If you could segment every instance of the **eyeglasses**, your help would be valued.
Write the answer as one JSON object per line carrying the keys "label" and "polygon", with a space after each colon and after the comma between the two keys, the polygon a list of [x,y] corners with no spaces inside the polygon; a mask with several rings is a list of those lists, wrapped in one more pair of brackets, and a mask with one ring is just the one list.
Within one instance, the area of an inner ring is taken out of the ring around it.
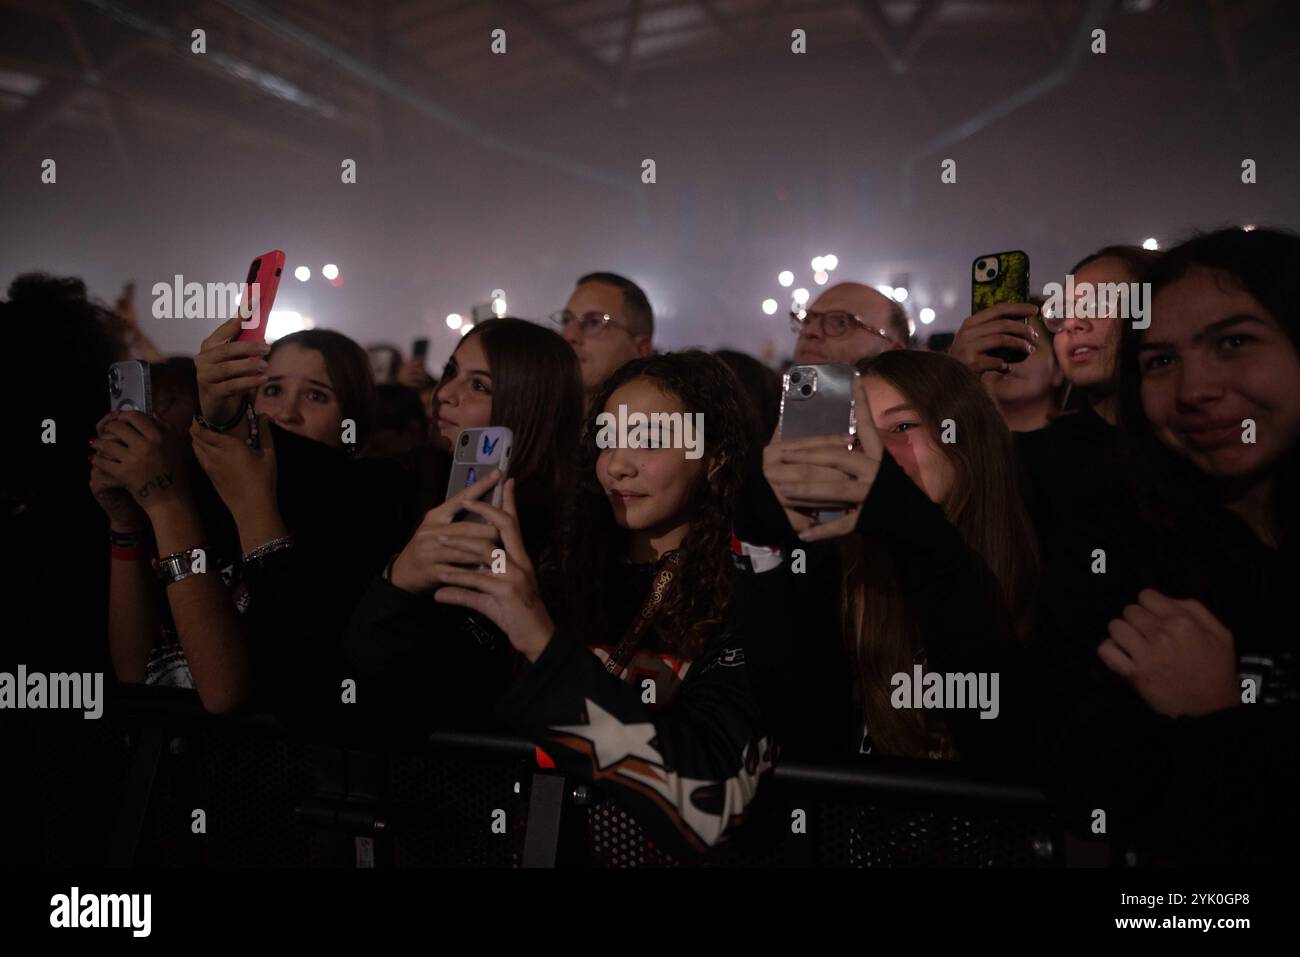
{"label": "eyeglasses", "polygon": [[834,338],[844,335],[853,325],[879,336],[893,343],[893,339],[888,334],[887,330],[867,325],[860,316],[842,310],[833,310],[826,312],[805,311],[802,315],[796,312],[790,312],[791,330],[797,334],[801,334],[804,328],[815,320],[821,320],[822,328],[825,335]]}
{"label": "eyeglasses", "polygon": [[1044,326],[1054,335],[1062,332],[1071,316],[1090,321],[1098,321],[1116,318],[1122,310],[1116,309],[1112,303],[1103,300],[1090,304],[1085,299],[1075,303],[1070,315],[1056,313],[1051,304],[1045,304],[1039,309]]}
{"label": "eyeglasses", "polygon": [[594,312],[588,312],[578,315],[568,310],[561,310],[550,315],[549,320],[563,329],[567,329],[576,324],[584,336],[592,336],[600,333],[609,326],[626,330],[627,327],[615,321],[609,314]]}

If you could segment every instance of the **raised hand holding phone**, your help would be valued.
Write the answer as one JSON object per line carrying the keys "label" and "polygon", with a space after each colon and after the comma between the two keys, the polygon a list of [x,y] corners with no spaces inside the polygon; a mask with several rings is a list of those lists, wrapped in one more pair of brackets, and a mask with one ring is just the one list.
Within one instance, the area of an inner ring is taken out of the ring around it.
{"label": "raised hand holding phone", "polygon": [[[763,463],[764,474],[800,538],[810,542],[839,537],[852,531],[856,524],[857,513],[875,481],[884,453],[883,445],[871,421],[865,386],[860,377],[852,385],[859,422],[863,423],[856,433],[791,439],[776,439],[765,449]],[[815,515],[834,516],[821,521],[814,520]]]}
{"label": "raised hand holding phone", "polygon": [[199,394],[200,413],[207,424],[236,427],[238,415],[248,394],[257,390],[266,380],[268,346],[265,342],[267,322],[283,270],[285,258],[283,251],[273,250],[255,258],[250,265],[245,287],[246,302],[242,302],[235,315],[216,329],[202,344],[195,360]]}
{"label": "raised hand holding phone", "polygon": [[395,586],[409,592],[427,591],[442,583],[437,568],[468,562],[491,565],[491,551],[498,546],[500,535],[496,528],[481,521],[457,521],[457,517],[467,508],[467,503],[478,500],[496,487],[501,475],[494,469],[428,512],[415,533],[392,564],[388,580]]}
{"label": "raised hand holding phone", "polygon": [[541,597],[533,565],[524,545],[518,518],[514,479],[505,482],[502,508],[497,508],[478,500],[467,500],[463,507],[480,517],[498,534],[504,553],[504,561],[495,567],[471,569],[453,565],[436,566],[436,571],[443,585],[434,594],[436,602],[467,608],[488,618],[507,635],[513,646],[531,662],[535,662],[549,643],[556,628]]}
{"label": "raised hand holding phone", "polygon": [[216,424],[228,423],[235,419],[247,394],[256,391],[266,382],[268,365],[266,358],[271,348],[263,341],[236,341],[241,321],[237,315],[220,326],[203,342],[195,360],[201,414],[208,422]]}
{"label": "raised hand holding phone", "polygon": [[957,332],[948,352],[977,374],[993,371],[1006,371],[1009,363],[1003,356],[1007,351],[1020,350],[1023,359],[1037,349],[1038,332],[1027,324],[1027,320],[1038,313],[1038,307],[1030,303],[1003,302],[993,305],[974,313],[965,320]]}

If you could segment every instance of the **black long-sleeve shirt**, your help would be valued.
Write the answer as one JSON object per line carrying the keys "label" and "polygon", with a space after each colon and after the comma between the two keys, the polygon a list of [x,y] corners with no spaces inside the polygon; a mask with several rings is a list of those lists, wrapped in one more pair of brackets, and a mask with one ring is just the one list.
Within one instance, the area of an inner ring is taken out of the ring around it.
{"label": "black long-sleeve shirt", "polygon": [[[983,720],[974,708],[939,710],[952,736],[960,759],[984,766],[1021,771],[1032,764],[1031,700],[1025,655],[1012,638],[1011,624],[994,577],[937,505],[929,500],[887,453],[858,516],[856,531],[867,542],[884,545],[897,570],[905,616],[914,622],[927,656],[927,672],[999,674],[999,717]],[[794,534],[759,468],[747,475],[736,533],[747,541],[781,545],[786,559],[780,568],[758,576],[757,600],[766,608],[791,607],[798,623],[797,641],[783,635],[754,648],[750,658],[757,692],[785,753],[820,760],[855,754],[861,739],[862,715],[852,696],[854,679],[841,635],[841,562],[835,542],[804,544]],[[796,572],[792,556],[802,548],[805,572]]]}
{"label": "black long-sleeve shirt", "polygon": [[[1292,860],[1300,845],[1293,804],[1300,789],[1300,684],[1296,675],[1294,589],[1300,578],[1296,541],[1276,551],[1260,543],[1244,524],[1225,514],[1188,514],[1174,533],[1160,528],[1123,496],[1115,496],[1103,505],[1082,509],[1052,537],[1045,559],[1047,569],[1039,642],[1038,684],[1046,726],[1042,749],[1049,787],[1072,829],[1093,835],[1104,811],[1105,837],[1136,850],[1146,863],[1238,864]],[[1197,598],[1233,633],[1240,677],[1254,677],[1260,700],[1197,717],[1167,718],[1151,710],[1127,682],[1109,670],[1095,653],[1112,621],[1148,586],[1172,598]]]}

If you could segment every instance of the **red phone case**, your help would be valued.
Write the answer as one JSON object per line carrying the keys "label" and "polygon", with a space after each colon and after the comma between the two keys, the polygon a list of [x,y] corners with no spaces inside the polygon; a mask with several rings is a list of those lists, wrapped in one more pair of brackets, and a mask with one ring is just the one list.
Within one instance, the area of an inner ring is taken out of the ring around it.
{"label": "red phone case", "polygon": [[[267,322],[284,268],[286,254],[279,250],[273,250],[255,258],[251,263],[246,282],[246,294],[256,309],[244,323],[234,341],[265,341]],[[249,306],[241,300],[241,316]],[[258,291],[258,295],[253,303],[254,283]]]}

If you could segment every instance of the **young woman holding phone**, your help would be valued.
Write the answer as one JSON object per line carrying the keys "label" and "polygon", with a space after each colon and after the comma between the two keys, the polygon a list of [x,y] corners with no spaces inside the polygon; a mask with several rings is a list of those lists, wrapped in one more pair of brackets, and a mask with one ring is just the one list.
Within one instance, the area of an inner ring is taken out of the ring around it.
{"label": "young woman holding phone", "polygon": [[[621,367],[597,392],[583,437],[575,497],[553,549],[544,556],[531,555],[523,540],[512,480],[500,510],[473,500],[464,506],[486,520],[495,537],[448,535],[449,560],[432,565],[436,603],[470,608],[496,622],[522,660],[513,684],[497,705],[506,725],[533,738],[566,774],[595,783],[674,845],[698,850],[722,841],[744,817],[775,754],[750,683],[746,659],[748,644],[779,623],[750,616],[730,551],[732,517],[748,439],[748,425],[737,402],[738,384],[723,362],[705,353],[690,351],[634,360]],[[694,459],[661,434],[655,447],[600,447],[600,416],[625,414],[704,415],[703,453]],[[507,551],[506,574],[463,567],[483,561],[497,543]]]}
{"label": "young woman holding phone", "polygon": [[[430,594],[438,584],[437,566],[459,560],[446,541],[450,535],[481,539],[492,534],[488,526],[463,520],[467,504],[491,493],[498,479],[492,474],[443,502],[443,489],[424,488],[424,501],[432,503],[415,531],[371,583],[352,615],[347,637],[347,656],[367,702],[377,705],[380,720],[418,735],[447,724],[478,728],[492,722],[492,703],[509,681],[514,662],[508,641],[488,621],[435,603]],[[546,328],[517,318],[495,318],[479,324],[462,338],[446,366],[434,398],[434,444],[449,451],[463,429],[505,426],[515,438],[509,469],[522,516],[522,538],[536,555],[551,544],[573,479],[582,406],[581,378],[572,350],[559,335]],[[483,563],[491,565],[490,548]]]}

